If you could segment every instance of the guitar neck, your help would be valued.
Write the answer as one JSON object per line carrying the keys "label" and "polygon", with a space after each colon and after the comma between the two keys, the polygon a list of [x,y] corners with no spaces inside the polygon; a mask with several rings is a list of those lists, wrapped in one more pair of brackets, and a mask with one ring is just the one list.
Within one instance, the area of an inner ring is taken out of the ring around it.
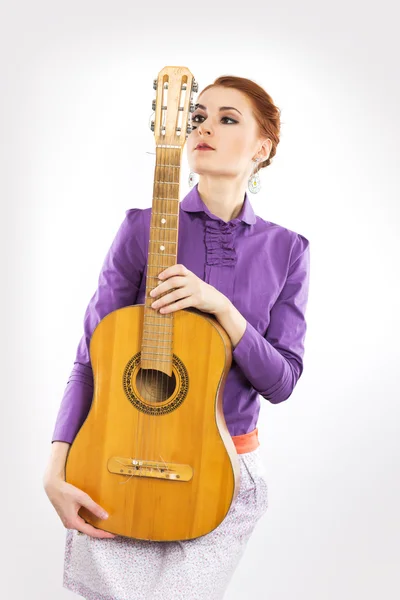
{"label": "guitar neck", "polygon": [[156,158],[149,241],[144,319],[144,326],[143,331],[145,338],[151,340],[157,337],[165,347],[172,347],[172,327],[166,327],[164,320],[171,320],[172,315],[162,315],[151,308],[152,299],[149,295],[150,290],[156,286],[158,276],[160,272],[177,263],[179,217],[180,177],[182,147],[165,145],[156,145]]}

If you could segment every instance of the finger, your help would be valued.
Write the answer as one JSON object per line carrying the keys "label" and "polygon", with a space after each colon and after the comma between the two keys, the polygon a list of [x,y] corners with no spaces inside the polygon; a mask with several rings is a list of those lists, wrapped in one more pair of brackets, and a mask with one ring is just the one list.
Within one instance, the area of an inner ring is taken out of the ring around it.
{"label": "finger", "polygon": [[162,280],[167,279],[171,277],[176,273],[178,273],[178,276],[185,276],[189,274],[191,272],[182,264],[175,264],[161,272],[158,276],[158,278]]}
{"label": "finger", "polygon": [[81,496],[79,496],[78,500],[82,506],[86,508],[96,516],[102,519],[108,518],[107,511],[94,501],[88,494],[85,493]]}
{"label": "finger", "polygon": [[162,282],[158,282],[155,288],[152,289],[149,293],[150,297],[154,298],[160,294],[162,294],[164,288],[160,286],[164,286]]}
{"label": "finger", "polygon": [[154,298],[155,299],[160,296],[162,298],[167,297],[167,292],[172,292],[180,289],[186,286],[188,282],[186,278],[181,275],[176,276],[168,278],[168,281],[162,282],[158,282],[156,286],[149,293],[150,298]]}
{"label": "finger", "polygon": [[113,538],[117,536],[109,532],[98,529],[86,522],[78,514],[75,527],[73,528],[77,529],[79,533],[80,532],[96,538]]}
{"label": "finger", "polygon": [[193,306],[194,306],[191,301],[191,296],[188,296],[178,301],[168,305],[169,306],[160,307],[159,312],[164,314],[167,313],[172,312]]}
{"label": "finger", "polygon": [[[157,310],[168,305],[172,303],[176,303],[176,301],[189,297],[187,288],[181,287],[172,290],[167,294],[156,300],[151,304],[153,308]],[[156,306],[153,306],[155,302],[157,302]]]}

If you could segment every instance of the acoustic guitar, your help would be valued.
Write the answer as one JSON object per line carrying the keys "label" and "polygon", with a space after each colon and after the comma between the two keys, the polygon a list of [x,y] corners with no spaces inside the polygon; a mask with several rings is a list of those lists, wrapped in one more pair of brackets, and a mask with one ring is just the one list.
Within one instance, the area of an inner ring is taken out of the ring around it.
{"label": "acoustic guitar", "polygon": [[151,308],[152,298],[148,293],[157,285],[159,272],[177,263],[180,169],[182,151],[191,127],[188,114],[193,112],[192,93],[199,89],[190,71],[184,67],[164,67],[153,82],[157,100],[152,102],[156,120],[151,123],[156,143],[156,159],[149,243],[145,304],[129,305],[111,312],[97,324],[90,341],[90,357],[94,381],[93,400],[87,416],[70,447],[66,463],[66,481],[86,492],[109,513],[108,519],[102,521],[82,506],[79,515],[95,527],[115,534],[143,540],[162,541],[188,540],[208,534],[223,521],[238,493],[240,470],[236,449],[227,428],[223,412],[223,391],[232,360],[232,346],[229,336],[214,316],[191,307],[163,315]]}

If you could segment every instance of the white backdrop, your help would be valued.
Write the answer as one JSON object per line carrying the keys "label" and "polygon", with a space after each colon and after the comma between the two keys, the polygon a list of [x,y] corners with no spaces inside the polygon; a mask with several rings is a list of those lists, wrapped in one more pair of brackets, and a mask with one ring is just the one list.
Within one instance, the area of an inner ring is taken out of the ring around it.
{"label": "white backdrop", "polygon": [[[14,0],[0,7],[0,114],[3,347],[2,406],[2,570],[0,595],[8,600],[66,600],[74,595],[61,587],[65,530],[42,487],[55,419],[82,331],[84,310],[95,289],[103,258],[128,208],[152,206],[154,136],[149,127],[154,78],[165,65],[187,65],[202,88],[224,73],[247,77],[265,87],[282,111],[282,136],[272,165],[261,171],[262,191],[250,199],[257,214],[307,236],[311,245],[311,276],[304,372],[291,397],[277,407],[263,400],[259,429],[269,486],[269,509],[255,531],[226,595],[227,600],[252,597],[269,600],[352,600],[399,599],[398,565],[400,561],[399,414],[398,368],[399,306],[398,294],[399,218],[398,144],[400,135],[398,58],[400,49],[394,2],[369,3],[339,0],[329,6],[314,1],[267,3],[151,3],[145,8],[130,1],[85,0],[64,2]],[[186,195],[188,169],[184,152],[181,198]]]}

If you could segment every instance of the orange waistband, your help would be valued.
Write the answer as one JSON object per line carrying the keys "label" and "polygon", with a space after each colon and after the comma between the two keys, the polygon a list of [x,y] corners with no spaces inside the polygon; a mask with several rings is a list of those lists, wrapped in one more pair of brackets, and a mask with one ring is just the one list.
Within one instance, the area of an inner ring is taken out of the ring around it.
{"label": "orange waistband", "polygon": [[260,444],[258,438],[258,428],[255,428],[254,430],[246,434],[236,436],[232,436],[232,439],[235,445],[237,453],[241,454],[250,452],[256,449]]}

